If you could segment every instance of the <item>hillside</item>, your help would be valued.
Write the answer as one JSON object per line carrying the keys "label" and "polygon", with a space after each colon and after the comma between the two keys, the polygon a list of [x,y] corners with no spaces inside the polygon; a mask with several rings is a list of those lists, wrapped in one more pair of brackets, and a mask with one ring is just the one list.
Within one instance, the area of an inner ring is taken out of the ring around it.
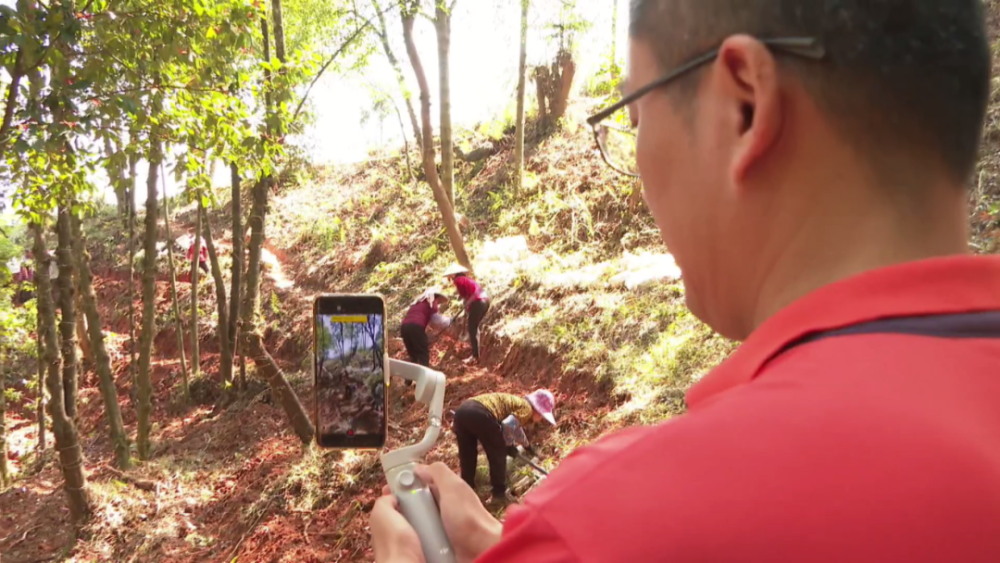
{"label": "hillside", "polygon": [[[684,411],[683,392],[734,348],[692,316],[683,304],[683,284],[632,184],[602,164],[582,119],[595,104],[584,100],[573,106],[564,129],[544,138],[529,134],[526,188],[515,194],[506,175],[512,152],[509,123],[488,123],[461,135],[463,152],[490,145],[498,152],[479,163],[458,163],[456,201],[475,271],[494,301],[485,324],[483,364],[467,367],[468,345],[446,332],[433,346],[431,362],[448,375],[447,410],[479,392],[497,390],[525,393],[545,385],[555,391],[560,425],[543,436],[540,452],[548,469],[579,447],[622,426],[653,423]],[[166,272],[157,281],[157,334],[154,363],[154,459],[127,476],[115,472],[93,371],[81,381],[81,435],[99,514],[71,552],[71,528],[64,512],[59,471],[49,452],[42,466],[32,456],[36,435],[28,403],[14,412],[12,453],[21,481],[0,496],[0,548],[5,563],[51,560],[217,562],[370,560],[366,516],[383,484],[375,453],[304,451],[262,382],[225,410],[214,406],[219,390],[213,290],[209,282],[200,287],[202,380],[194,382],[196,406],[180,403],[178,350]],[[310,303],[320,292],[380,292],[389,303],[390,354],[403,358],[397,327],[408,302],[429,285],[444,285],[439,274],[452,259],[428,185],[411,179],[402,156],[381,155],[367,164],[335,168],[296,167],[272,195],[262,294],[267,344],[306,405],[312,400]],[[109,210],[93,220],[97,282],[126,423],[134,433],[127,367],[128,277],[119,225]],[[975,247],[982,252],[1000,251],[1000,94],[994,91],[980,172],[973,191]],[[390,448],[413,440],[422,432],[424,412],[405,387],[391,386]],[[229,204],[220,190],[221,202],[208,216],[227,271],[232,240]],[[178,209],[171,228],[181,250],[195,219],[191,207]],[[454,438],[446,432],[429,458],[458,466]],[[188,304],[191,284],[181,281],[179,300]],[[521,468],[515,482],[530,481],[531,473]],[[994,30],[1000,24],[995,9],[990,15]],[[479,493],[488,497],[484,473]]]}
{"label": "hillside", "polygon": [[[591,135],[580,126],[588,105],[578,104],[563,130],[545,138],[529,138],[526,189],[515,195],[506,177],[512,139],[506,123],[489,123],[465,133],[460,143],[466,150],[491,145],[497,153],[478,163],[461,163],[456,173],[457,204],[476,272],[494,301],[484,327],[482,365],[464,365],[470,349],[449,331],[433,345],[432,362],[448,375],[448,410],[481,391],[506,390],[523,394],[547,386],[556,394],[560,426],[543,437],[540,451],[547,467],[606,432],[625,425],[655,422],[683,409],[683,390],[732,349],[686,311],[677,269],[663,249],[652,221],[632,193],[636,186],[613,175],[593,152]],[[165,260],[160,261],[154,370],[155,459],[126,478],[113,471],[93,372],[81,384],[81,426],[90,478],[103,511],[74,553],[80,560],[191,561],[327,561],[334,552],[351,561],[363,558],[368,548],[364,517],[381,488],[382,475],[375,454],[303,451],[261,382],[245,399],[220,412],[211,406],[218,395],[218,350],[215,341],[214,292],[208,282],[200,288],[202,379],[193,384],[195,399],[205,406],[185,407],[180,402],[178,353]],[[267,343],[305,403],[312,401],[309,314],[312,296],[321,292],[380,292],[389,302],[390,353],[402,358],[397,326],[408,302],[429,285],[444,285],[440,275],[451,255],[426,184],[411,181],[403,159],[397,155],[350,167],[294,170],[272,196],[262,294]],[[50,463],[38,474],[31,453],[36,436],[28,412],[15,425],[15,467],[25,473],[22,487],[5,494],[3,521],[17,532],[3,541],[5,560],[30,561],[65,546],[71,530],[62,518],[56,468]],[[127,363],[127,253],[111,211],[94,219],[91,236],[103,314],[107,317],[121,403],[130,405]],[[423,429],[425,412],[404,389],[391,386],[391,447],[411,440]],[[227,272],[232,239],[227,200],[208,215]],[[186,248],[193,225],[193,207],[178,209],[171,229],[179,252]],[[454,439],[446,433],[430,457],[458,466]],[[178,282],[180,303],[189,303],[190,283]],[[134,410],[125,408],[125,423],[134,428]],[[37,534],[39,525],[62,531],[58,534]],[[524,469],[514,481],[531,486]]]}

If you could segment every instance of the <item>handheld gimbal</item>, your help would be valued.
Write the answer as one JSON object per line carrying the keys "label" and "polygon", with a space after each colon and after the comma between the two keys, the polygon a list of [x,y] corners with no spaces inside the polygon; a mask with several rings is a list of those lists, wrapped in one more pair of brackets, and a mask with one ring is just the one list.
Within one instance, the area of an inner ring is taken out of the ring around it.
{"label": "handheld gimbal", "polygon": [[403,379],[416,382],[416,400],[429,406],[429,425],[422,440],[418,443],[381,454],[381,461],[390,489],[399,502],[400,511],[417,533],[420,540],[427,563],[454,563],[456,558],[448,537],[445,532],[438,507],[428,486],[419,479],[414,471],[420,459],[432,449],[441,432],[445,388],[446,383],[444,374],[426,367],[394,359],[389,359],[390,373]]}

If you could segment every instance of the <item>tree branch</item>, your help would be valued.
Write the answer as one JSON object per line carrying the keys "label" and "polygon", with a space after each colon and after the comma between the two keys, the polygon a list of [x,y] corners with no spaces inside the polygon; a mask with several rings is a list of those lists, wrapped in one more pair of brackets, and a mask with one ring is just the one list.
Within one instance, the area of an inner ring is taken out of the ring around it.
{"label": "tree branch", "polygon": [[361,36],[362,32],[371,26],[371,18],[365,21],[364,25],[357,29],[331,56],[322,66],[310,83],[297,106],[295,111],[291,117],[290,124],[295,122],[311,92],[314,86],[319,79],[336,58],[344,52],[348,46]]}

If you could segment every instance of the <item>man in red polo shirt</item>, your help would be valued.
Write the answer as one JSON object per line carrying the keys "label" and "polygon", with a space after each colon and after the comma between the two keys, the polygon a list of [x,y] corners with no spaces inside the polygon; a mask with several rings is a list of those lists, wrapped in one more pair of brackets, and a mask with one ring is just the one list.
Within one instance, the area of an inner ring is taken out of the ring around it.
{"label": "man in red polo shirt", "polygon": [[[441,463],[419,469],[422,479],[432,483],[458,560],[533,562],[577,561],[926,562],[1000,562],[1000,261],[995,257],[972,257],[967,251],[967,182],[974,167],[989,93],[991,60],[981,0],[631,0],[629,75],[623,100],[637,132],[636,156],[647,204],[682,271],[690,310],[723,335],[743,342],[738,351],[689,390],[688,413],[659,425],[629,429],[575,452],[500,525],[482,507],[472,491]],[[419,561],[420,541],[387,495],[377,502],[370,518],[377,561]],[[605,160],[625,173],[630,166],[599,126],[611,109],[592,118]]]}

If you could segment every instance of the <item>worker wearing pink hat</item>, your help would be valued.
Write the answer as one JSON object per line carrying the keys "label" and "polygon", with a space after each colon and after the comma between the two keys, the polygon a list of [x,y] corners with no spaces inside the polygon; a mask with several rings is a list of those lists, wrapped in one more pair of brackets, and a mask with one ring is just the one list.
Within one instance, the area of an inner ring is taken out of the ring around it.
{"label": "worker wearing pink hat", "polygon": [[555,399],[552,393],[544,388],[523,396],[506,393],[491,393],[468,399],[455,411],[453,428],[458,444],[461,477],[474,489],[478,452],[478,444],[482,444],[489,463],[489,472],[494,503],[507,501],[506,471],[507,467],[506,456],[515,455],[517,446],[521,446],[534,456],[534,450],[526,437],[524,429],[543,420],[554,426],[556,422],[554,415]]}

